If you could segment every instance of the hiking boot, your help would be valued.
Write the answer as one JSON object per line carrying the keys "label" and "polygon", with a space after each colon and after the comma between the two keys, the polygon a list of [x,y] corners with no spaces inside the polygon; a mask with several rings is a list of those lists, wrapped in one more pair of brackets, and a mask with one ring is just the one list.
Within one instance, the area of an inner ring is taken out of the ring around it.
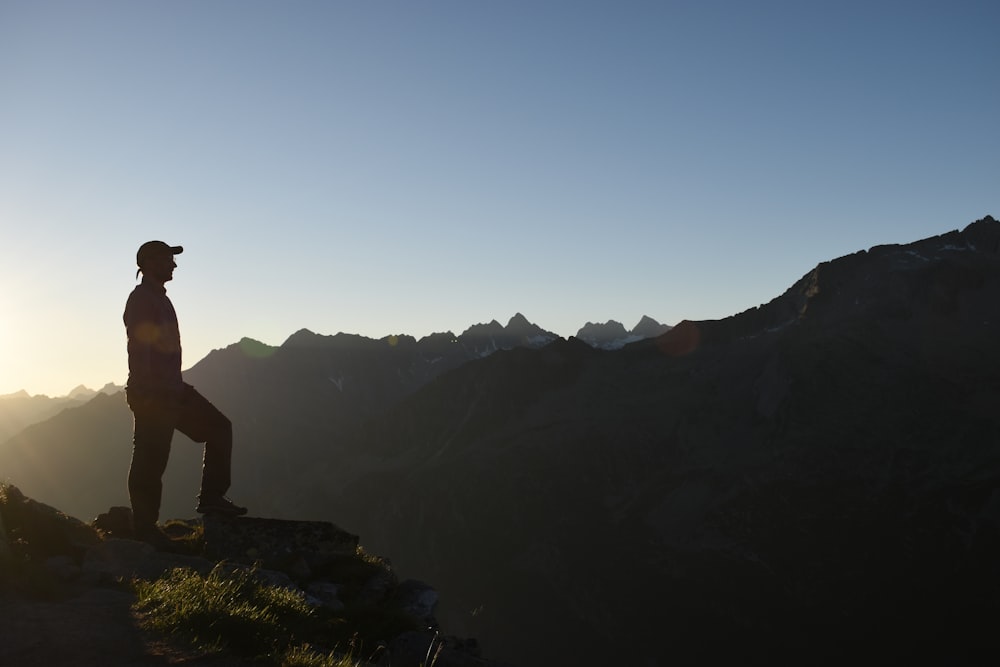
{"label": "hiking boot", "polygon": [[218,514],[230,516],[241,516],[247,513],[247,508],[236,505],[229,498],[222,496],[217,497],[209,497],[201,498],[196,510],[198,513],[207,514]]}
{"label": "hiking boot", "polygon": [[137,541],[145,542],[158,551],[169,552],[176,552],[179,547],[168,535],[161,530],[158,526],[154,526],[137,528],[134,532],[134,536]]}

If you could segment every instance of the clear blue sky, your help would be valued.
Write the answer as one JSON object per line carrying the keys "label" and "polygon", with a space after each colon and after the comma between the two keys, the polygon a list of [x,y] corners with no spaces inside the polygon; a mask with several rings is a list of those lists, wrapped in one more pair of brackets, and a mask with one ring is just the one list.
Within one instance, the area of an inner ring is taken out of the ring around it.
{"label": "clear blue sky", "polygon": [[588,322],[615,319],[631,328],[645,313],[664,323],[727,316],[771,300],[819,262],[879,244],[911,241],[964,226],[987,213],[1000,216],[1000,2],[775,2],[397,1],[0,1],[0,392],[64,394],[77,384],[123,383],[127,373],[122,309],[134,281],[134,253],[141,242],[158,238],[187,248],[168,290],[179,313],[187,366],[246,335],[276,346],[304,326],[321,334],[423,335],[511,317],[515,312],[564,337]]}

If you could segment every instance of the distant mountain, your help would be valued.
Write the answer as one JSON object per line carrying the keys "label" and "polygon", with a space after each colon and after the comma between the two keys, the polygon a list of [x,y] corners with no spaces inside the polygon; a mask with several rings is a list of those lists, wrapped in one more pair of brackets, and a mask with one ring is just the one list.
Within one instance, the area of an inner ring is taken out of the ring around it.
{"label": "distant mountain", "polygon": [[[226,348],[212,352],[185,373],[185,377],[232,419],[240,453],[235,457],[234,474],[258,500],[254,511],[278,513],[290,503],[288,488],[301,474],[301,460],[311,458],[317,450],[335,458],[347,433],[442,374],[494,352],[520,346],[539,347],[557,338],[516,314],[505,327],[496,322],[475,325],[457,337],[449,331],[418,340],[404,334],[376,340],[350,334],[322,335],[303,329],[291,335],[281,346],[275,347],[247,338]],[[121,393],[109,397],[81,387],[73,391],[74,398],[56,403],[46,397],[42,403],[58,418],[42,423],[20,418],[27,412],[18,402],[18,419],[0,441],[0,474],[15,477],[23,490],[88,520],[112,504],[128,504],[122,480],[130,459],[131,417]],[[177,475],[165,488],[163,511],[174,517],[190,512],[197,489],[200,449],[177,434],[168,475]],[[84,477],[72,474],[77,465],[107,479],[99,484],[92,477],[82,489]],[[9,402],[42,400],[18,395]],[[61,461],[52,465],[59,475],[46,470],[49,459]],[[79,410],[58,414],[70,406]],[[111,456],[109,467],[99,464]]]}
{"label": "distant mountain", "polygon": [[72,390],[67,396],[51,397],[44,395],[31,395],[23,390],[15,393],[0,396],[0,444],[29,426],[46,420],[71,407],[79,407],[99,393],[112,394],[119,392],[123,388],[109,383],[98,392],[87,388],[81,385]]}
{"label": "distant mountain", "polygon": [[642,339],[658,337],[671,329],[671,325],[661,324],[652,318],[644,315],[634,328],[630,332],[632,336],[636,336]]}
{"label": "distant mountain", "polygon": [[98,394],[112,395],[123,390],[125,387],[112,383],[108,383],[99,390],[93,390],[83,385],[79,385],[69,392],[68,398],[81,400],[86,400],[92,398]]}
{"label": "distant mountain", "polygon": [[[505,326],[495,322],[474,325],[458,336],[446,331],[417,340],[409,335],[389,336],[376,340],[351,334],[321,335],[302,328],[276,348],[248,338],[211,353],[186,372],[184,376],[232,418],[242,457],[237,455],[233,472],[247,481],[261,511],[275,513],[288,503],[287,486],[298,474],[299,462],[318,449],[337,457],[339,444],[366,419],[373,417],[442,374],[493,353],[518,347],[537,348],[559,338],[516,313]],[[112,504],[127,502],[119,476],[83,489],[47,473],[37,462],[50,457],[87,467],[107,454],[115,457],[110,472],[127,466],[131,420],[120,388],[110,383],[97,392],[80,385],[65,398],[32,397],[23,392],[0,400],[0,475],[17,475],[20,487],[87,520]],[[163,510],[179,517],[190,510],[197,487],[197,464],[181,464],[179,460],[201,456],[190,443],[174,447],[169,474],[183,478],[166,485]],[[62,448],[74,447],[87,441],[88,460],[60,454]],[[112,401],[95,401],[103,395],[116,396]],[[67,408],[85,408],[62,417]],[[174,442],[186,443],[187,439],[178,434]],[[59,420],[40,424],[59,414]],[[63,469],[71,474],[73,464]]]}
{"label": "distant mountain", "polygon": [[662,325],[648,316],[644,316],[631,331],[627,331],[620,322],[610,320],[602,324],[589,322],[577,332],[576,337],[593,347],[609,350],[615,350],[620,349],[626,345],[649,338],[653,338],[667,332],[671,327],[667,325]]}
{"label": "distant mountain", "polygon": [[[392,554],[397,571],[427,576],[442,593],[438,615],[449,630],[481,639],[487,654],[521,665],[801,662],[964,662],[990,637],[1000,606],[1000,384],[1000,224],[989,216],[958,231],[904,245],[880,246],[820,264],[769,303],[721,320],[681,322],[664,333],[609,352],[577,338],[517,346],[540,336],[518,318],[418,340],[408,337],[321,336],[303,329],[276,348],[247,339],[206,356],[186,377],[233,418],[236,433],[233,495],[259,515],[327,520],[364,535],[375,552]],[[85,518],[123,500],[131,421],[121,395],[95,398],[0,445],[0,470],[33,497]],[[181,517],[192,508],[200,450],[178,435],[166,483],[164,514]]]}
{"label": "distant mountain", "polygon": [[519,347],[537,348],[546,345],[559,337],[531,323],[522,315],[518,313],[509,320],[506,328],[494,320],[487,324],[474,325],[465,331],[458,339],[465,349],[473,356],[484,357],[499,350],[507,350]]}
{"label": "distant mountain", "polygon": [[17,392],[9,394],[0,395],[0,401],[24,399],[30,398],[31,396],[28,392],[23,389]]}
{"label": "distant mountain", "polygon": [[[92,399],[61,408],[58,414],[44,421],[29,425],[15,435],[0,443],[0,479],[19,483],[22,489],[50,503],[63,504],[70,513],[79,512],[78,518],[89,520],[112,505],[128,505],[128,497],[124,485],[130,460],[132,420],[122,392],[111,396],[99,392]],[[171,470],[179,463],[187,463],[187,467],[199,468],[200,454],[194,447],[175,446]],[[171,484],[180,485],[173,472],[168,472]],[[191,458],[185,462],[185,449],[190,450]]]}
{"label": "distant mountain", "polygon": [[30,425],[43,421],[70,407],[80,406],[92,396],[93,392],[83,394],[84,387],[79,387],[67,396],[54,398],[44,395],[30,395],[24,390],[14,393],[0,396],[0,444]]}
{"label": "distant mountain", "polygon": [[68,397],[75,399],[88,399],[93,397],[97,392],[83,385],[79,385],[69,392]]}

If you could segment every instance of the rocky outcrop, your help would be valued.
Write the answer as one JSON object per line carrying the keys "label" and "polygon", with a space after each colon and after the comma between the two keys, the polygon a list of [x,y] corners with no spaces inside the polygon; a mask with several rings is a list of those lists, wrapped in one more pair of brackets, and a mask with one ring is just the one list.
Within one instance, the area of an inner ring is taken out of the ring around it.
{"label": "rocky outcrop", "polygon": [[[158,579],[181,567],[205,575],[220,566],[234,570],[247,569],[264,582],[297,592],[313,607],[344,616],[343,624],[360,613],[368,619],[382,615],[389,619],[378,631],[357,630],[382,664],[419,666],[427,655],[437,653],[443,667],[483,667],[494,664],[482,658],[476,641],[443,636],[434,615],[439,595],[431,586],[416,580],[400,581],[387,560],[362,552],[357,537],[328,522],[216,517],[168,521],[163,530],[172,537],[172,548],[157,550],[145,543],[131,539],[129,508],[113,507],[89,525],[23,495],[17,487],[6,484],[0,488],[0,596],[13,597],[36,593],[41,585],[48,597],[71,600],[101,588],[120,589],[123,582]],[[313,647],[324,648],[322,634],[309,638]],[[30,584],[25,584],[25,567],[32,567]],[[333,641],[324,650],[335,650]]]}

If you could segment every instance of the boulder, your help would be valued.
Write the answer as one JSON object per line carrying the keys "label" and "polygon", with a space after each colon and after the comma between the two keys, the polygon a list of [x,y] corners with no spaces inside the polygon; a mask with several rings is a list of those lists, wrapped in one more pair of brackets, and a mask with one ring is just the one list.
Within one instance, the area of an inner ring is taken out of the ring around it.
{"label": "boulder", "polygon": [[346,555],[354,555],[358,546],[358,536],[347,532],[329,522],[313,521],[299,521],[249,517],[234,518],[206,515],[201,522],[204,528],[204,547],[206,556],[246,563],[260,562],[264,567],[287,569],[293,564],[299,568],[301,576],[309,576],[307,571],[321,566],[331,559]]}

